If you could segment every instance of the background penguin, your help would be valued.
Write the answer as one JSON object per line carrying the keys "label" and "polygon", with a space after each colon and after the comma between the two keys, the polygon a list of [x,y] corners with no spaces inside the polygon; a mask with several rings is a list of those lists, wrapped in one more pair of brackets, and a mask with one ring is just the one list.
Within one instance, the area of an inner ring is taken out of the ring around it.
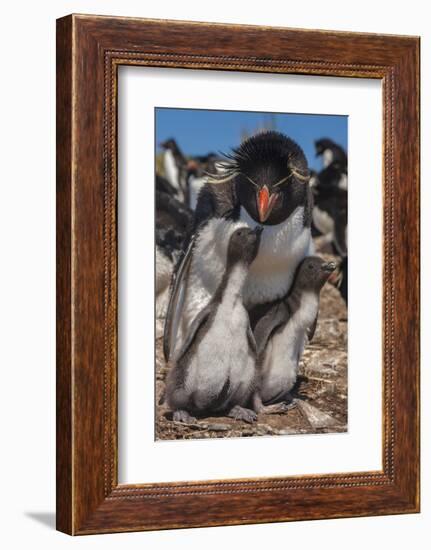
{"label": "background penguin", "polygon": [[316,179],[315,186],[321,186],[327,188],[341,189],[342,190],[347,191],[347,172],[341,165],[338,161],[334,161],[319,172]]}
{"label": "background penguin", "polygon": [[332,160],[321,172],[312,175],[312,190],[314,199],[313,218],[313,228],[326,237],[325,242],[333,244],[334,252],[344,258],[347,254],[347,215],[348,205],[347,182],[347,158],[343,149],[332,141],[324,139],[316,142],[316,155],[319,151],[330,152]]}
{"label": "background penguin", "polygon": [[163,328],[169,302],[170,286],[175,265],[177,264],[192,226],[193,214],[186,206],[170,194],[158,190],[156,185],[156,213],[155,241],[156,281],[155,287],[156,299],[156,337],[163,335]]}
{"label": "background penguin", "polygon": [[193,210],[196,208],[199,191],[205,185],[208,175],[217,173],[216,162],[222,160],[215,153],[211,153],[201,156],[195,156],[188,159],[184,156],[176,141],[172,138],[161,143],[160,145],[165,151],[163,157],[163,170],[166,177],[156,174],[156,189],[166,192],[174,196]]}
{"label": "background penguin", "polygon": [[258,254],[250,268],[244,289],[244,301],[249,312],[252,324],[264,313],[266,305],[276,299],[286,295],[292,283],[296,268],[303,258],[312,252],[311,229],[312,197],[308,182],[309,174],[307,163],[302,149],[292,140],[281,133],[270,131],[255,135],[245,141],[229,155],[220,172],[212,177],[200,191],[194,219],[194,232],[184,257],[176,273],[166,322],[164,338],[164,352],[167,359],[175,348],[181,348],[191,324],[199,311],[208,304],[220,282],[225,271],[226,249],[231,234],[239,225],[254,228],[260,225],[265,226]]}
{"label": "background penguin", "polygon": [[155,180],[155,187],[156,191],[161,192],[163,192],[171,196],[176,197],[177,193],[176,189],[171,185],[167,179],[160,175],[156,173]]}
{"label": "background penguin", "polygon": [[347,173],[347,156],[343,148],[328,138],[323,138],[315,141],[316,157],[321,156],[323,161],[324,168],[330,165],[331,163],[336,162],[338,163],[341,171]]}
{"label": "background penguin", "polygon": [[188,198],[188,205],[192,210],[196,210],[199,192],[206,183],[209,175],[217,174],[217,170],[216,166],[217,156],[213,153],[209,153],[208,155],[202,156],[196,156],[189,160],[187,164],[187,176]]}
{"label": "background penguin", "polygon": [[177,199],[188,204],[188,196],[186,172],[187,161],[174,138],[171,138],[159,144],[165,151],[163,157],[163,166],[165,178],[175,190]]}
{"label": "background penguin", "polygon": [[167,380],[166,393],[168,405],[174,412],[173,417],[175,421],[189,422],[195,420],[191,415],[208,415],[214,413],[225,413],[229,416],[249,422],[256,420],[256,414],[251,410],[245,408],[253,394],[256,375],[256,348],[247,313],[242,300],[242,290],[246,279],[249,266],[256,256],[260,240],[261,228],[254,229],[240,228],[235,231],[230,238],[227,253],[227,261],[225,273],[213,299],[199,314],[193,323],[183,347],[174,359],[174,363]]}
{"label": "background penguin", "polygon": [[347,239],[348,205],[348,199],[347,192],[337,187],[320,184],[313,186],[313,193],[315,205],[313,211],[313,226],[317,228],[320,233],[326,236],[327,242],[331,242],[337,255],[343,257],[347,255]]}
{"label": "background penguin", "polygon": [[319,307],[319,297],[321,289],[335,268],[335,263],[326,263],[320,258],[313,256],[304,259],[298,269],[292,289],[288,297],[274,304],[264,317],[259,320],[254,331],[257,346],[259,374],[258,389],[254,397],[254,408],[258,413],[264,410],[262,403],[269,404],[286,400],[296,381],[299,361],[303,351],[307,334],[311,338],[316,326]]}
{"label": "background penguin", "polygon": [[155,287],[156,299],[156,319],[164,319],[166,315],[169,298],[169,292],[172,275],[174,267],[177,262],[182,249],[184,238],[183,234],[171,228],[156,228],[155,235],[156,248],[155,252],[156,256],[156,283]]}
{"label": "background penguin", "polygon": [[155,208],[156,228],[167,229],[174,229],[178,232],[183,233],[185,237],[193,228],[193,212],[184,204],[173,196],[167,193],[156,190],[155,203]]}

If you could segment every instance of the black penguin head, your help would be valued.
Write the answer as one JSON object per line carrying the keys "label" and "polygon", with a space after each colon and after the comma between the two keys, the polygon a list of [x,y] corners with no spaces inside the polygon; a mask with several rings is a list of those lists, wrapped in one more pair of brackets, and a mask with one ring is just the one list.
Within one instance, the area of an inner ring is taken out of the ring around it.
{"label": "black penguin head", "polygon": [[177,162],[177,164],[184,165],[186,164],[186,160],[182,152],[175,139],[174,138],[170,138],[160,143],[160,147],[167,151],[167,150],[171,151],[175,158]]}
{"label": "black penguin head", "polygon": [[231,155],[227,155],[229,161],[226,165],[226,173],[222,176],[226,179],[233,179],[238,200],[254,221],[266,225],[274,225],[279,224],[286,220],[298,206],[304,205],[306,201],[309,173],[306,159],[302,149],[292,140],[279,132],[270,131],[257,134],[244,141]]}
{"label": "black penguin head", "polygon": [[235,263],[242,262],[249,266],[256,257],[259,248],[260,238],[263,228],[259,226],[253,230],[247,227],[242,227],[234,231],[230,238],[227,253],[227,263],[228,267],[232,267]]}
{"label": "black penguin head", "polygon": [[217,164],[221,159],[214,153],[209,153],[206,157],[204,164],[206,174],[216,174],[217,172]]}
{"label": "black penguin head", "polygon": [[187,161],[186,168],[187,176],[192,175],[196,177],[200,177],[204,175],[204,171],[201,163],[197,160],[193,158],[194,159],[190,159]]}
{"label": "black penguin head", "polygon": [[316,256],[311,256],[304,259],[298,268],[296,276],[295,285],[302,290],[314,291],[318,293],[336,267],[335,262],[326,262],[322,259]]}
{"label": "black penguin head", "polygon": [[330,151],[332,154],[330,155],[328,164],[332,164],[341,172],[347,173],[347,157],[346,153],[342,147],[330,139],[328,138],[323,138],[315,142],[316,157],[324,155],[326,151]]}
{"label": "black penguin head", "polygon": [[166,150],[170,150],[175,151],[178,149],[178,146],[175,140],[176,139],[170,138],[160,143],[160,147]]}
{"label": "black penguin head", "polygon": [[328,149],[332,151],[334,148],[335,144],[331,139],[327,138],[321,138],[323,139],[316,140],[315,143],[316,157],[320,156]]}

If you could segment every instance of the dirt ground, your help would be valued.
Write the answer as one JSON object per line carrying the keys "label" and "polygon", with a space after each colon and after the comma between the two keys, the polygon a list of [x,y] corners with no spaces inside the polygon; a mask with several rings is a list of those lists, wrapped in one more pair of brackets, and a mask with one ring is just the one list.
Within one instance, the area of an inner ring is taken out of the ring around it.
{"label": "dirt ground", "polygon": [[[202,418],[191,424],[184,424],[172,421],[172,415],[164,405],[156,405],[156,435],[156,439],[191,439],[241,437],[314,433],[330,433],[347,431],[347,308],[337,289],[327,282],[322,292],[317,328],[312,342],[307,345],[301,360],[298,381],[292,393],[293,400],[290,409],[284,412],[259,415],[256,423],[252,424],[222,416]],[[156,342],[156,404],[157,404],[164,388],[167,371],[167,366],[163,358],[162,339],[158,338]],[[337,260],[325,253],[325,259]]]}

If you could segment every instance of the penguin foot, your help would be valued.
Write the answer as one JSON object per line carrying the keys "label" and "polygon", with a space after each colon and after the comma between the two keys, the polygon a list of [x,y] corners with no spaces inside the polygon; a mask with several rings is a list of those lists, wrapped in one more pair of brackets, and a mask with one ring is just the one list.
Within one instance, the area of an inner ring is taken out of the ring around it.
{"label": "penguin foot", "polygon": [[175,410],[173,414],[173,421],[178,422],[192,424],[196,422],[196,418],[190,415],[187,411],[183,410]]}
{"label": "penguin foot", "polygon": [[236,405],[229,411],[228,416],[237,420],[242,420],[248,423],[252,423],[257,420],[257,414],[253,410],[249,409]]}

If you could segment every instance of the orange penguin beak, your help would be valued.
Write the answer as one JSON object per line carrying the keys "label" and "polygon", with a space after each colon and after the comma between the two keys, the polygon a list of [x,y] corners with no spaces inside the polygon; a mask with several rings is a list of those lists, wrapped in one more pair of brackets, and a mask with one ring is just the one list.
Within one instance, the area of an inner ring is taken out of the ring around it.
{"label": "orange penguin beak", "polygon": [[257,192],[257,205],[259,217],[259,221],[262,223],[266,221],[268,218],[278,198],[279,194],[277,193],[270,194],[267,186],[265,185]]}

